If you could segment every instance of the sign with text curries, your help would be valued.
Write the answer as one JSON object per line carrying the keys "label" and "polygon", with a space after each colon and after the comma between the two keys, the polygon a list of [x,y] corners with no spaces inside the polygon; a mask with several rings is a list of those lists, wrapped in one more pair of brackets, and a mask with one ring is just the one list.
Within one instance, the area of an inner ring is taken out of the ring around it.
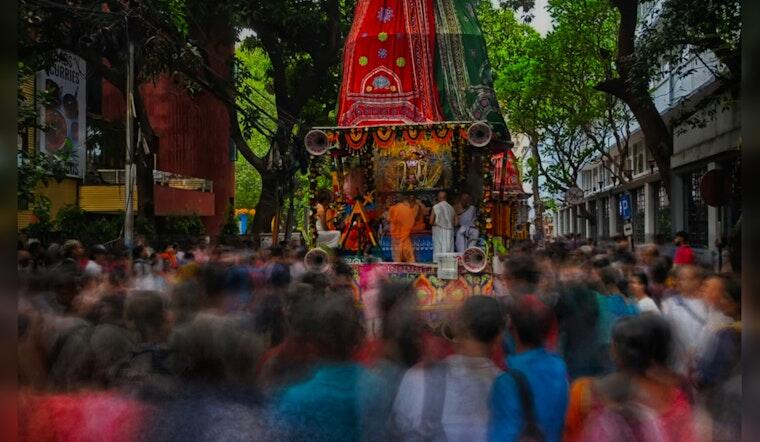
{"label": "sign with text curries", "polygon": [[69,164],[67,172],[68,177],[83,178],[85,173],[86,157],[86,62],[73,54],[63,53],[62,58],[45,70],[37,72],[37,90],[46,91],[49,96],[49,100],[40,106],[40,123],[45,130],[39,130],[39,151],[46,154],[69,152]]}

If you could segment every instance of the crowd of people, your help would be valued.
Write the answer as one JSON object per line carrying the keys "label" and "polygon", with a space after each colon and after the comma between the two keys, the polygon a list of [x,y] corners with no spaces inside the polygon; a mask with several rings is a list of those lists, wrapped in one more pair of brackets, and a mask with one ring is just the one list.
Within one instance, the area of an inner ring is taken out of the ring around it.
{"label": "crowd of people", "polygon": [[433,324],[422,320],[413,286],[378,273],[358,296],[352,267],[333,257],[327,272],[318,273],[304,265],[305,247],[282,245],[259,250],[237,247],[169,244],[154,250],[144,243],[129,250],[83,245],[75,240],[46,245],[22,238],[18,247],[18,270],[21,282],[18,306],[18,425],[20,440],[185,441],[189,440],[430,441],[739,441],[741,414],[741,291],[737,275],[713,272],[696,264],[688,252],[647,245],[632,253],[621,241],[602,244],[555,241],[540,249],[528,242],[513,246],[494,276],[493,294],[467,297],[443,322]]}

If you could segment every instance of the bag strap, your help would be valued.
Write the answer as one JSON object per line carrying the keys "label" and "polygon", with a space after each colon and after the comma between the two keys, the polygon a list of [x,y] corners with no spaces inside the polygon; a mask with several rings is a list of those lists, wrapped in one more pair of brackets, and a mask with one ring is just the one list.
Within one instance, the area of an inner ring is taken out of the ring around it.
{"label": "bag strap", "polygon": [[533,395],[526,377],[520,370],[511,368],[507,371],[513,378],[516,384],[524,416],[524,424],[522,434],[529,437],[532,440],[544,440],[543,433],[539,427],[535,410]]}
{"label": "bag strap", "polygon": [[447,365],[444,361],[433,364],[425,373],[424,396],[422,415],[423,440],[436,441],[442,432],[442,420],[443,408],[446,392],[446,377]]}
{"label": "bag strap", "polygon": [[702,326],[706,325],[706,319],[700,316],[686,303],[681,295],[675,295],[674,298],[675,302],[681,307],[694,319],[699,322]]}
{"label": "bag strap", "polygon": [[516,384],[526,422],[527,423],[536,421],[533,396],[526,378],[522,372],[516,369],[510,369],[507,371],[512,377]]}

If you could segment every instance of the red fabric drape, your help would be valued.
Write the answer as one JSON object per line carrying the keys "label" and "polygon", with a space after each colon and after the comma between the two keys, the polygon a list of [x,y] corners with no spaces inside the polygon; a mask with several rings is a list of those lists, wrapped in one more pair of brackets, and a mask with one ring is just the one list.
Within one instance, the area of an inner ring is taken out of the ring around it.
{"label": "red fabric drape", "polygon": [[353,25],[345,45],[343,79],[339,101],[338,124],[342,126],[364,126],[376,124],[405,124],[442,121],[442,115],[434,73],[435,27],[432,0],[365,0],[358,3],[355,10]]}

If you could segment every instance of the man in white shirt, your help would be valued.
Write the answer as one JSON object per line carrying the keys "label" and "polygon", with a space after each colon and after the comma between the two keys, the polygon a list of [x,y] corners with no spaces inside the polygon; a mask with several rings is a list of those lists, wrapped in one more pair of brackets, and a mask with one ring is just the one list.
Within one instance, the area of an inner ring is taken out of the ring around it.
{"label": "man in white shirt", "polygon": [[479,235],[479,231],[475,228],[476,214],[476,208],[471,203],[471,198],[469,194],[463,193],[461,196],[461,204],[463,211],[458,216],[458,221],[459,227],[456,236],[456,252],[461,254],[469,247],[474,246],[477,242]]}
{"label": "man in white shirt", "polygon": [[432,227],[432,236],[434,249],[433,260],[436,264],[439,261],[438,256],[442,253],[451,253],[454,248],[454,227],[456,223],[456,213],[453,207],[447,201],[447,195],[445,191],[439,191],[437,197],[439,202],[433,206],[430,217],[430,223]]}
{"label": "man in white shirt", "polygon": [[84,269],[84,273],[93,276],[100,276],[104,272],[104,268],[106,264],[107,260],[107,251],[103,245],[97,245],[92,248],[91,253],[92,259],[88,261]]}
{"label": "man in white shirt", "polygon": [[487,440],[489,413],[488,400],[494,379],[502,372],[489,358],[492,348],[499,340],[506,321],[500,303],[494,297],[472,296],[462,305],[452,322],[455,338],[455,354],[432,366],[426,367],[418,365],[408,370],[400,383],[390,419],[392,440],[408,441],[421,440],[457,442],[462,441],[475,442]]}
{"label": "man in white shirt", "polygon": [[695,356],[702,352],[704,343],[704,336],[708,319],[708,308],[701,296],[700,291],[704,277],[703,273],[697,266],[685,265],[679,269],[676,281],[677,294],[665,299],[662,303],[662,313],[669,322],[673,328],[675,361],[674,368],[680,374],[687,374]]}

